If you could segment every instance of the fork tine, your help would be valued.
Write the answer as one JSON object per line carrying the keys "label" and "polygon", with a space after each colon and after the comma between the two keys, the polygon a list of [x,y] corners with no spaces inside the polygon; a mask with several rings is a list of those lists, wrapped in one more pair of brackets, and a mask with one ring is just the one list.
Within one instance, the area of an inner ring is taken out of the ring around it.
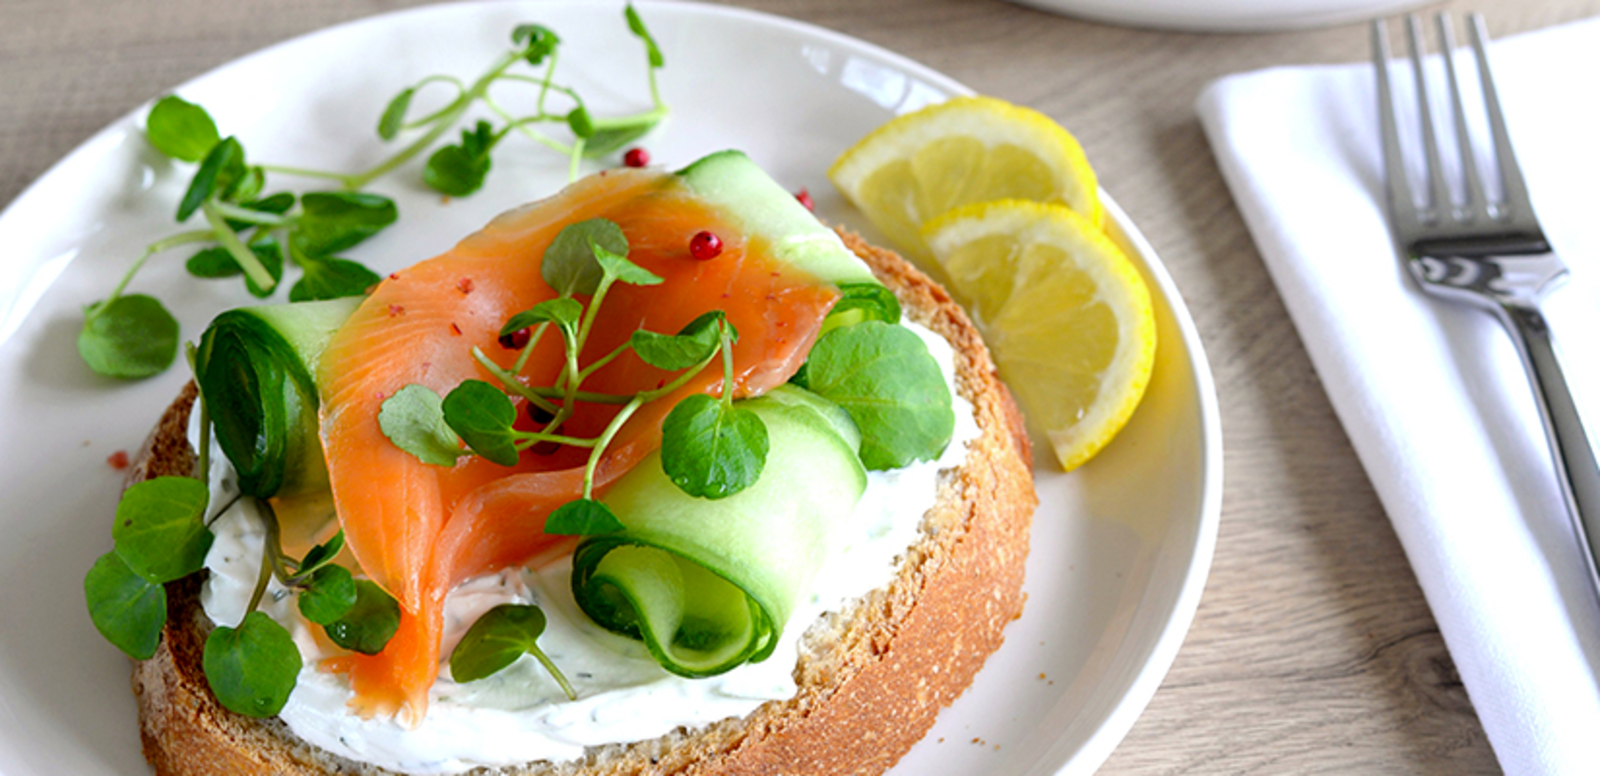
{"label": "fork tine", "polygon": [[1390,52],[1387,28],[1383,18],[1373,20],[1371,27],[1372,46],[1376,75],[1381,130],[1390,209],[1395,218],[1407,223],[1415,222],[1415,202],[1410,188],[1400,147],[1389,69]]}
{"label": "fork tine", "polygon": [[1432,212],[1432,222],[1441,223],[1450,219],[1451,197],[1442,164],[1423,64],[1422,53],[1423,44],[1418,19],[1414,14],[1406,17],[1410,58],[1414,75],[1431,193],[1430,208]]}
{"label": "fork tine", "polygon": [[1473,13],[1469,18],[1472,34],[1472,42],[1489,119],[1495,153],[1504,188],[1504,209],[1509,210],[1509,216],[1519,219],[1529,219],[1532,214],[1528,193],[1511,145],[1487,57],[1487,32],[1483,16]]}
{"label": "fork tine", "polygon": [[1465,198],[1461,208],[1474,220],[1488,217],[1487,197],[1473,152],[1465,115],[1462,92],[1454,56],[1456,46],[1450,18],[1448,12],[1439,12],[1435,17],[1441,41],[1442,57],[1445,63],[1451,101],[1455,133],[1463,172],[1466,183]]}

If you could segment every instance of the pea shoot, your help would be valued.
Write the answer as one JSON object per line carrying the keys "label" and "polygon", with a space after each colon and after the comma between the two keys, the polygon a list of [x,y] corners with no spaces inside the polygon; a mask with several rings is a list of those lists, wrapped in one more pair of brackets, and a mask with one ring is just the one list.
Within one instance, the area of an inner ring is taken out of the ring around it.
{"label": "pea shoot", "polygon": [[[157,101],[146,118],[146,136],[157,150],[174,161],[198,165],[174,215],[180,224],[199,218],[202,225],[149,243],[106,298],[88,305],[77,343],[81,359],[97,374],[134,380],[164,372],[175,359],[180,335],[177,319],[153,296],[127,292],[133,278],[153,256],[185,246],[201,246],[184,264],[191,276],[210,279],[242,276],[248,292],[261,299],[271,296],[282,282],[286,266],[299,267],[301,275],[288,292],[290,302],[361,296],[381,279],[370,268],[340,255],[392,224],[399,214],[392,199],[361,190],[432,148],[421,175],[427,185],[448,196],[466,196],[480,189],[492,167],[492,151],[513,132],[570,158],[569,177],[577,179],[581,160],[611,154],[653,129],[668,114],[655,78],[665,59],[637,11],[628,5],[624,13],[628,29],[645,47],[651,108],[630,115],[596,118],[576,89],[556,81],[561,39],[552,29],[527,23],[513,29],[510,48],[470,84],[452,75],[432,75],[396,93],[378,119],[377,134],[384,143],[414,136],[393,154],[366,170],[350,173],[250,162],[239,137],[222,135],[206,109],[171,94]],[[269,173],[335,183],[339,190],[264,194]],[[413,101],[420,92],[442,86],[454,87],[454,96],[442,107],[413,118]],[[531,110],[514,111],[492,87],[517,84],[531,92]],[[493,120],[478,118],[460,131],[458,142],[439,144],[480,106]],[[569,141],[539,129],[548,123],[564,127]]]}

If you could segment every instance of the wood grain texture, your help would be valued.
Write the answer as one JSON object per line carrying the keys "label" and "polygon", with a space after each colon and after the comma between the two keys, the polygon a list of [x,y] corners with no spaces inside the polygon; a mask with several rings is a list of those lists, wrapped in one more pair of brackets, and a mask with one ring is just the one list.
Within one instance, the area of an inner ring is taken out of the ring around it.
{"label": "wood grain texture", "polygon": [[[1106,774],[1249,773],[1493,773],[1498,768],[1395,536],[1353,452],[1218,172],[1192,108],[1201,87],[1220,75],[1275,65],[1364,60],[1368,41],[1360,25],[1275,34],[1223,35],[1140,31],[1085,23],[991,0],[741,0],[741,4],[839,30],[903,53],[987,93],[1039,108],[1079,135],[1104,184],[1149,237],[1193,312],[1216,376],[1223,417],[1226,482],[1220,535],[1209,583],[1186,643],[1151,705],[1102,769]],[[262,46],[338,22],[417,3],[399,0],[264,0],[243,4],[180,0],[6,0],[0,10],[0,200],[7,203],[58,159],[101,127],[171,86]],[[1485,12],[1496,37],[1600,14],[1600,0],[1481,0],[1469,8]]]}

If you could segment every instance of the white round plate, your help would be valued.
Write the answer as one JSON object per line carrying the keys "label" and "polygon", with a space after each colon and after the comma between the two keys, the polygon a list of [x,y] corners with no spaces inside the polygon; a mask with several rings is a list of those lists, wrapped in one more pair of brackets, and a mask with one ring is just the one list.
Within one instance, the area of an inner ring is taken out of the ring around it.
{"label": "white round plate", "polygon": [[1012,0],[1018,3],[1094,21],[1148,28],[1218,32],[1249,32],[1306,28],[1354,22],[1394,13],[1423,4],[1428,0]]}
{"label": "white round plate", "polygon": [[[0,412],[0,532],[0,774],[144,774],[126,659],[98,636],[87,617],[80,586],[86,569],[106,549],[121,477],[106,461],[115,450],[133,451],[187,375],[182,365],[146,382],[117,382],[92,375],[73,349],[83,306],[105,295],[145,244],[178,230],[171,217],[189,173],[151,151],[141,132],[143,108],[99,133],[42,177],[0,216],[0,394],[8,399]],[[1198,604],[1216,536],[1221,490],[1219,419],[1212,381],[1193,324],[1163,266],[1119,208],[1109,203],[1111,230],[1142,268],[1155,293],[1160,345],[1148,396],[1123,435],[1094,461],[1069,476],[1054,472],[1042,453],[1025,612],[970,688],[893,772],[900,774],[1074,774],[1094,771],[1131,727],[1171,664]],[[329,169],[360,170],[384,156],[373,128],[390,95],[432,73],[476,77],[507,47],[517,23],[538,20],[565,38],[560,77],[579,89],[599,116],[648,107],[643,52],[625,28],[619,3],[491,3],[429,7],[371,18],[308,35],[226,65],[174,90],[209,109],[225,133],[238,135],[251,160]],[[837,154],[889,117],[969,90],[945,76],[852,38],[772,16],[700,5],[643,3],[638,6],[666,53],[660,88],[673,114],[645,141],[657,162],[674,168],[721,148],[742,148],[786,187],[811,190],[821,216],[871,232],[833,190],[823,173]],[[447,202],[421,187],[415,162],[374,186],[399,202],[401,221],[348,254],[384,273],[434,255],[512,205],[550,194],[566,181],[564,159],[514,137],[494,153],[495,169],[481,193]],[[154,258],[132,287],[167,301],[191,339],[218,310],[251,302],[238,281],[197,281],[184,275],[182,251]],[[273,187],[314,188],[303,181],[274,177]]]}

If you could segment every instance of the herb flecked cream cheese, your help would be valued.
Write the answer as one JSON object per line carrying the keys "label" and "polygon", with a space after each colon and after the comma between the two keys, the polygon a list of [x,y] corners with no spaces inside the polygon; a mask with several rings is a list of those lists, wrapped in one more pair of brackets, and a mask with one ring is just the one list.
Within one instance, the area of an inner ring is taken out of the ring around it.
{"label": "herb flecked cream cheese", "polygon": [[[680,727],[696,728],[728,717],[747,715],[767,701],[791,698],[797,689],[792,676],[802,635],[821,616],[891,581],[901,555],[918,537],[921,518],[936,500],[939,471],[963,464],[968,443],[980,436],[971,405],[954,391],[953,348],[938,335],[906,322],[926,343],[952,390],[956,423],[952,441],[939,459],[889,471],[869,471],[869,483],[851,518],[843,522],[808,598],[795,610],[772,657],[710,678],[687,679],[668,673],[650,657],[642,643],[603,630],[579,611],[570,590],[570,559],[536,570],[513,568],[474,578],[452,591],[447,597],[440,677],[432,688],[427,716],[411,729],[392,718],[363,719],[346,708],[353,695],[345,676],[317,669],[327,655],[295,608],[291,594],[273,581],[260,608],[291,631],[306,663],[280,716],[301,739],[337,755],[411,774],[449,773],[537,760],[572,761],[589,746],[652,739]],[[531,654],[486,679],[460,685],[449,678],[448,656],[469,627],[485,610],[507,602],[540,605],[549,622],[538,644],[570,680],[579,698],[572,702]],[[218,625],[236,625],[242,619],[260,569],[265,530],[249,499],[241,499],[214,524],[215,541],[205,562],[210,574],[201,596],[205,612]],[[226,457],[212,449],[212,503],[223,503],[237,493]]]}

